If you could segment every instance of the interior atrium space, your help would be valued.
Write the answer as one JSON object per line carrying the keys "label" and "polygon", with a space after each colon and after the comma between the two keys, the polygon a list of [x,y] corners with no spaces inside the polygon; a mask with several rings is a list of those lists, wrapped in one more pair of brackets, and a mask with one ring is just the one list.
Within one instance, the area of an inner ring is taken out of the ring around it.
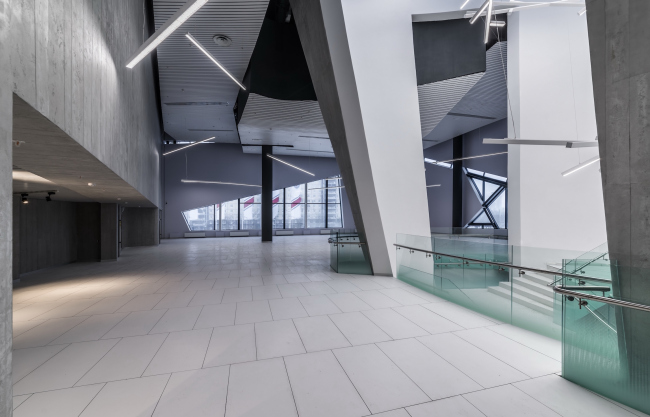
{"label": "interior atrium space", "polygon": [[650,417],[650,0],[0,0],[0,417]]}

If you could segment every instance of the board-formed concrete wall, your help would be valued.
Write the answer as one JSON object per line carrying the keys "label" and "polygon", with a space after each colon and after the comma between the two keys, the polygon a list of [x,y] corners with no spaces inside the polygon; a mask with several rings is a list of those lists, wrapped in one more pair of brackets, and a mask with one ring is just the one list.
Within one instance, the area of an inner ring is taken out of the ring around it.
{"label": "board-formed concrete wall", "polygon": [[162,134],[157,114],[151,57],[147,57],[133,69],[126,69],[126,60],[148,37],[149,33],[145,18],[145,0],[114,1],[94,1],[90,0],[58,1],[15,0],[11,7],[4,8],[11,16],[13,88],[16,94],[48,118],[102,162],[156,205],[160,202],[159,154]]}

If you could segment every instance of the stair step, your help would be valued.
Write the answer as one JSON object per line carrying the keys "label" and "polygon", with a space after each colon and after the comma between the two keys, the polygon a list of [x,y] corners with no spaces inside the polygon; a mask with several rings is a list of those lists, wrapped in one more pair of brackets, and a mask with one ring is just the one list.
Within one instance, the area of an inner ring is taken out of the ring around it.
{"label": "stair step", "polygon": [[514,278],[515,287],[521,286],[545,296],[553,298],[553,292],[552,288],[545,284],[540,284],[531,280],[525,276],[521,278]]}
{"label": "stair step", "polygon": [[[553,309],[547,306],[525,297],[524,297],[516,293],[512,294],[512,298],[515,303],[519,304],[546,315],[553,316]],[[501,287],[488,287],[488,292],[502,297],[510,300],[511,296],[511,292]]]}
{"label": "stair step", "polygon": [[530,280],[542,285],[547,285],[552,282],[554,281],[554,277],[552,275],[548,275],[539,273],[531,272],[526,271],[524,278],[528,278]]}
{"label": "stair step", "polygon": [[[550,297],[539,293],[535,291],[519,285],[515,285],[514,289],[514,293],[521,296],[532,300],[536,302],[547,306],[553,308],[554,304],[554,300]],[[511,282],[500,282],[499,287],[503,289],[509,293],[511,292]]]}

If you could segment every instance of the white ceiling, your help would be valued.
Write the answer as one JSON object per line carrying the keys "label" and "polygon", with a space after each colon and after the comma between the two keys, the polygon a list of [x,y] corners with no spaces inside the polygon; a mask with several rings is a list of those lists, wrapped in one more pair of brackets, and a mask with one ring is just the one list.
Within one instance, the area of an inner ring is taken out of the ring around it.
{"label": "white ceiling", "polygon": [[[157,48],[163,118],[165,132],[180,141],[194,141],[216,136],[216,143],[239,143],[233,112],[233,108],[240,88],[184,36],[188,31],[237,79],[242,80],[249,63],[268,5],[268,0],[211,0]],[[185,0],[154,0],[154,14],[157,29],[184,4]],[[217,33],[232,38],[232,44],[227,47],[218,47],[212,39]],[[172,105],[167,103],[220,103],[216,104]]]}

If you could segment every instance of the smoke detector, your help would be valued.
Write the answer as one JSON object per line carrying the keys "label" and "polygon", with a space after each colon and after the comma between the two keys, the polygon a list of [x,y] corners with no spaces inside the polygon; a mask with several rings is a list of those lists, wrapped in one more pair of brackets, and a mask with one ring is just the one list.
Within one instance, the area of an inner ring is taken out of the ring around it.
{"label": "smoke detector", "polygon": [[214,41],[216,45],[223,47],[227,47],[231,45],[232,43],[232,39],[225,35],[218,34],[213,37],[213,41]]}

